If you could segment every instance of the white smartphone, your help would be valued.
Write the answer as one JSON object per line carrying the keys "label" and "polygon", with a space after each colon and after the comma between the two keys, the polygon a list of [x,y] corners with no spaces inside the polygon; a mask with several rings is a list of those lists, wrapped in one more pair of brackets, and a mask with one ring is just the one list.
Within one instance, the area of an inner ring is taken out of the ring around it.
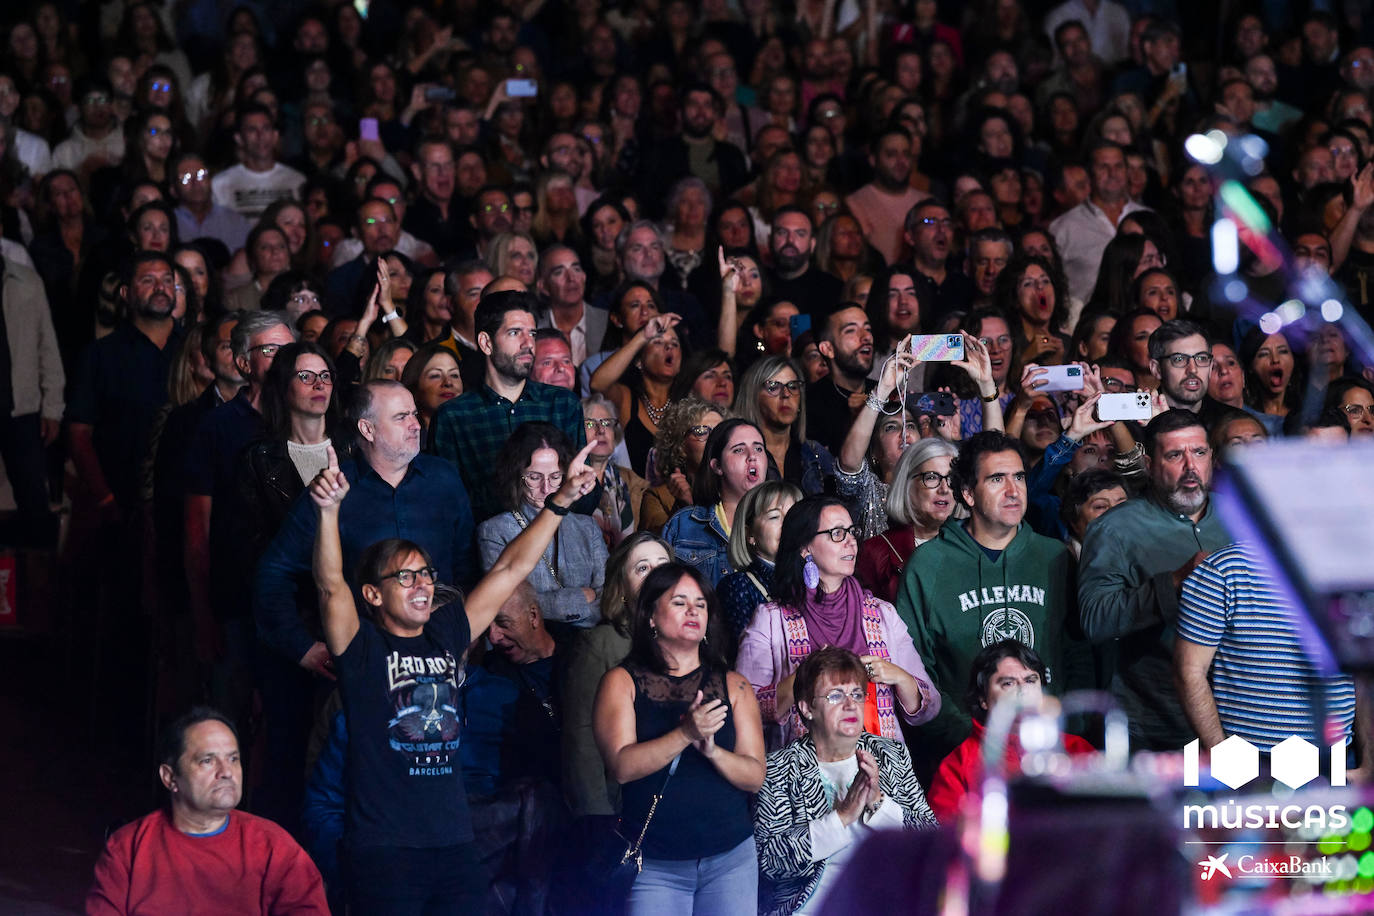
{"label": "white smartphone", "polygon": [[524,98],[535,97],[537,94],[537,81],[532,79],[507,79],[505,84],[507,95],[512,98]]}
{"label": "white smartphone", "polygon": [[1036,393],[1071,391],[1082,390],[1084,385],[1083,370],[1080,365],[1066,365],[1044,366],[1045,374],[1040,376],[1038,380],[1045,383],[1035,388]]}
{"label": "white smartphone", "polygon": [[1096,404],[1096,412],[1099,420],[1104,421],[1130,420],[1148,422],[1151,418],[1151,394],[1147,391],[1121,393],[1103,393]]}

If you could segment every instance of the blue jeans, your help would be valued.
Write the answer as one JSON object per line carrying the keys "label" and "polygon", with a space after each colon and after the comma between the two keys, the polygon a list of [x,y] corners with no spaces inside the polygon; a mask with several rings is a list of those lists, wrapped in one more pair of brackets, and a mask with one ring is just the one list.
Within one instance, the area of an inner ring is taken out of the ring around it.
{"label": "blue jeans", "polygon": [[702,916],[720,916],[727,914],[754,916],[757,912],[758,860],[752,836],[731,850],[708,858],[681,860],[644,860],[643,867],[630,892],[625,916],[679,916],[684,913]]}

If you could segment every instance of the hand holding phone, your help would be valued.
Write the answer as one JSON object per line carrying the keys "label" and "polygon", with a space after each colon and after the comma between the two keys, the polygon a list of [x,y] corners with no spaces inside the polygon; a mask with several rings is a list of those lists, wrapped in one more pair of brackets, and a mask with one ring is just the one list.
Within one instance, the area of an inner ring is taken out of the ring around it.
{"label": "hand holding phone", "polygon": [[361,141],[368,141],[375,142],[379,140],[379,126],[378,119],[369,117],[360,119],[359,124],[359,136]]}
{"label": "hand holding phone", "polygon": [[1131,420],[1145,423],[1152,419],[1151,396],[1149,390],[1123,393],[1105,393],[1098,399],[1096,413],[1100,421],[1118,421]]}

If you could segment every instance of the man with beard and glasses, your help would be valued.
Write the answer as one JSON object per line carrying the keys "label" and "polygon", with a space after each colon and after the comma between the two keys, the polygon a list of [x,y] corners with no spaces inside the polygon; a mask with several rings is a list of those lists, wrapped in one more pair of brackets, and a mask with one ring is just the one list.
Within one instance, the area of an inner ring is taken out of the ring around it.
{"label": "man with beard and glasses", "polygon": [[865,397],[877,384],[867,377],[873,369],[874,355],[874,338],[871,324],[863,308],[855,303],[843,303],[820,327],[817,344],[829,370],[826,377],[806,388],[806,405],[809,432],[833,454],[838,455],[857,411],[863,406]]}
{"label": "man with beard and glasses", "polygon": [[775,300],[793,302],[803,314],[810,315],[816,325],[838,305],[843,291],[843,281],[813,265],[812,258],[816,242],[811,218],[803,208],[788,205],[779,209],[774,216],[769,244],[773,257],[767,287]]}
{"label": "man with beard and glasses", "polygon": [[1224,406],[1208,395],[1212,364],[1212,351],[1203,327],[1184,319],[1174,319],[1164,323],[1151,334],[1148,344],[1151,370],[1160,380],[1159,389],[1169,409],[1187,410],[1197,415],[1201,423],[1210,431]]}
{"label": "man with beard and glasses", "polygon": [[502,510],[493,484],[497,456],[510,433],[523,422],[544,421],[556,426],[580,449],[585,440],[581,403],[572,391],[528,380],[534,363],[537,301],[532,294],[512,291],[488,294],[479,304],[474,317],[478,346],[486,357],[486,370],[483,385],[443,404],[434,418],[434,452],[456,465],[473,500],[474,516],[479,523]]}
{"label": "man with beard and glasses", "polygon": [[949,210],[937,200],[929,199],[915,205],[907,214],[904,223],[904,240],[913,252],[908,272],[917,283],[917,298],[929,311],[926,320],[928,327],[938,327],[946,316],[955,311],[966,312],[977,294],[972,281],[964,274],[948,265],[954,231],[954,225]]}
{"label": "man with beard and glasses", "polygon": [[1148,483],[1146,495],[1110,510],[1086,528],[1080,558],[1078,594],[1083,631],[1095,644],[1116,641],[1112,691],[1130,718],[1132,747],[1173,751],[1195,736],[1173,687],[1173,645],[1182,583],[1203,558],[1231,542],[1207,496],[1213,470],[1212,454],[1202,422],[1192,411],[1173,408],[1158,415],[1144,428]]}
{"label": "man with beard and glasses", "polygon": [[678,135],[666,138],[643,157],[639,184],[641,201],[645,202],[651,216],[658,218],[664,215],[665,190],[687,175],[693,175],[705,182],[713,198],[719,200],[729,196],[748,181],[748,164],[742,152],[730,142],[716,139],[713,131],[717,120],[724,112],[724,104],[713,88],[703,82],[686,85],[679,95],[681,130]]}

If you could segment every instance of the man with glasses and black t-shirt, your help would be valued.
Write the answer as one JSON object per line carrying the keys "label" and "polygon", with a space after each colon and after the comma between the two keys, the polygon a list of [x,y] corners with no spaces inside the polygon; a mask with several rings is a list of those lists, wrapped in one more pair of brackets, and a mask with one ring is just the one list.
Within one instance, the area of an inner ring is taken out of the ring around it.
{"label": "man with glasses and black t-shirt", "polygon": [[586,463],[588,445],[573,459],[564,482],[526,529],[510,543],[486,576],[468,594],[436,607],[437,572],[424,548],[404,539],[386,539],[366,548],[359,563],[362,614],[345,577],[338,514],[350,487],[331,448],[328,467],[313,480],[309,493],[319,520],[313,559],[324,637],[338,672],[348,731],[348,781],[343,845],[348,900],[356,912],[468,912],[478,910],[488,890],[476,844],[458,756],[462,725],[458,712],[467,649],[474,639],[487,630],[513,591],[532,571],[573,502],[594,488],[594,475]]}

